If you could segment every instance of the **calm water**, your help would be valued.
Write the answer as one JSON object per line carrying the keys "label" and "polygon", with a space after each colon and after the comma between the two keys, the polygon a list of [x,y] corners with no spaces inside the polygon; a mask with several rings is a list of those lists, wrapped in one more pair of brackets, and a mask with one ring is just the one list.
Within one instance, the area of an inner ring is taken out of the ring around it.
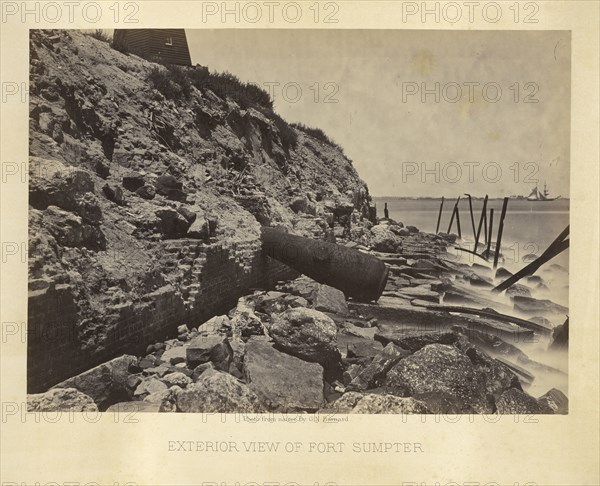
{"label": "calm water", "polygon": [[[534,202],[510,199],[508,204],[502,240],[502,253],[505,259],[500,265],[513,272],[525,266],[528,262],[523,260],[524,256],[532,253],[539,256],[569,223],[569,201]],[[390,217],[407,225],[413,225],[426,232],[435,232],[441,200],[413,200],[386,198],[374,198],[377,208],[379,217],[383,217],[384,202],[388,203]],[[534,297],[547,298],[568,307],[568,286],[569,250],[566,250],[538,270],[536,274],[542,276],[548,288],[534,291]],[[567,353],[552,353],[547,351],[547,342],[543,340],[523,349],[531,358],[561,370],[566,373],[568,368]],[[555,387],[568,394],[567,374],[543,373],[530,369],[536,376],[534,383],[527,388],[528,393],[538,396]],[[461,200],[459,207],[463,241],[456,241],[460,246],[472,249],[474,245],[473,227],[471,223],[468,200]],[[494,208],[494,221],[492,241],[496,242],[499,219],[503,200],[488,200],[488,217],[490,208]],[[455,249],[448,250],[459,262],[492,265],[477,257]],[[445,201],[440,228],[441,233],[447,231],[455,201]],[[478,224],[483,200],[473,200],[476,229]],[[563,315],[550,318],[552,325],[562,324],[564,319]],[[505,295],[496,297],[506,305],[510,305],[509,297]],[[565,271],[547,268],[553,263],[559,263]],[[451,232],[457,233],[455,222]]]}
{"label": "calm water", "polygon": [[[548,202],[532,202],[525,200],[511,200],[508,204],[502,240],[502,252],[505,257],[504,266],[512,270],[524,266],[523,257],[528,254],[540,255],[569,223],[569,200],[564,199]],[[388,203],[390,217],[407,225],[413,225],[426,232],[435,232],[441,200],[418,200],[383,198],[374,198],[377,208],[379,217],[383,217],[384,202]],[[474,237],[467,198],[459,202],[460,219],[463,241],[460,245],[473,249]],[[496,242],[497,232],[503,199],[488,200],[488,220],[490,207],[494,209],[493,241]],[[447,232],[455,200],[445,200],[439,232]],[[547,264],[558,263],[568,270],[568,249]],[[473,200],[473,207],[476,229],[484,200]],[[455,222],[451,231],[457,233]],[[482,263],[477,257],[473,257],[477,262]]]}

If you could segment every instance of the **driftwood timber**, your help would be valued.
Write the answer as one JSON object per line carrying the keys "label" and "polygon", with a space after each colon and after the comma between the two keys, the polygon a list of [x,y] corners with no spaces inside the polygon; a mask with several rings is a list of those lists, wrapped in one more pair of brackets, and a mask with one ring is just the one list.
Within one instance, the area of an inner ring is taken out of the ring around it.
{"label": "driftwood timber", "polygon": [[419,307],[423,307],[430,310],[461,313],[476,315],[487,318],[515,324],[521,327],[546,335],[552,335],[552,329],[538,324],[537,323],[494,311],[490,311],[485,309],[481,309],[462,306],[456,306],[440,304],[433,304],[429,302],[416,299],[411,301],[411,304]]}
{"label": "driftwood timber", "polygon": [[561,233],[537,259],[527,265],[519,271],[491,290],[494,292],[500,292],[505,290],[523,278],[532,274],[536,271],[544,264],[569,247],[569,240],[567,237],[569,234],[569,225]]}
{"label": "driftwood timber", "polygon": [[262,247],[266,254],[317,281],[331,286],[343,291],[346,295],[363,302],[376,301],[381,295],[386,285],[388,274],[388,268],[383,262],[371,255],[346,247],[320,240],[315,240],[286,233],[271,227],[262,227],[261,233]]}
{"label": "driftwood timber", "polygon": [[349,303],[349,308],[356,311],[364,317],[374,317],[379,321],[378,326],[381,330],[410,329],[425,331],[430,330],[444,330],[456,325],[465,326],[469,329],[478,329],[518,342],[524,342],[533,338],[534,330],[526,329],[513,323],[501,321],[484,317],[473,317],[467,314],[452,314],[446,311],[438,310],[431,310],[424,307],[415,306],[396,297],[385,297],[380,298],[377,304],[364,304],[353,302]]}

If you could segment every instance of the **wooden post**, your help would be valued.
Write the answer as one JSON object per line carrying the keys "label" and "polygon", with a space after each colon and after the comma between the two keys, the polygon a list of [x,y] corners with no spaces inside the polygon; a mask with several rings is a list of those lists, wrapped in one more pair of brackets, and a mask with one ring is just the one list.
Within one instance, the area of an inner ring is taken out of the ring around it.
{"label": "wooden post", "polygon": [[569,247],[569,240],[567,237],[569,233],[569,225],[563,231],[544,252],[542,255],[516,273],[491,290],[494,292],[499,292],[505,290],[523,278],[532,274],[545,263]]}
{"label": "wooden post", "polygon": [[462,235],[460,222],[459,211],[458,207],[455,207],[454,211],[456,212],[456,217],[458,233],[459,238],[462,239]]}
{"label": "wooden post", "polygon": [[459,195],[455,204],[452,214],[449,226],[448,227],[447,234],[451,234],[450,233],[454,220],[455,216],[457,212],[457,208],[460,200],[460,196]]}
{"label": "wooden post", "polygon": [[474,239],[476,237],[476,233],[474,217],[473,210],[472,202],[472,198],[470,194],[464,194],[468,197],[469,205],[470,215],[472,226]]}
{"label": "wooden post", "polygon": [[493,268],[496,269],[497,267],[500,251],[503,231],[504,223],[504,219],[506,214],[509,197],[505,197],[503,203],[499,224],[498,234],[497,239],[494,259]]}
{"label": "wooden post", "polygon": [[436,229],[436,234],[438,234],[441,220],[444,203],[444,197],[442,197],[439,212]]}
{"label": "wooden post", "polygon": [[[483,222],[485,217],[486,223],[486,228],[487,226],[487,220],[486,216],[487,208],[487,204],[488,196],[486,195],[484,199],[482,211],[477,231],[475,238],[475,242],[474,251],[476,252],[477,250]],[[487,241],[487,229],[485,229],[484,233],[484,237]]]}
{"label": "wooden post", "polygon": [[489,232],[487,240],[487,246],[486,255],[489,259],[489,257],[491,249],[492,236],[493,224],[493,220],[494,210],[492,207],[490,210],[490,217]]}

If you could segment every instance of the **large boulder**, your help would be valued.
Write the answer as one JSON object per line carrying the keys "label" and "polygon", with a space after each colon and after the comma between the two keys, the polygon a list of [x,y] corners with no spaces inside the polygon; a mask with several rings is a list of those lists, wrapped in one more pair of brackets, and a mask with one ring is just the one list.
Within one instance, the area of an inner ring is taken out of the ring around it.
{"label": "large boulder", "polygon": [[316,363],[309,363],[293,356],[288,355],[275,349],[271,343],[266,342],[262,339],[253,337],[247,343],[245,347],[244,366],[244,374],[250,387],[258,396],[267,409],[280,412],[307,411],[317,411],[323,404],[323,367]]}
{"label": "large boulder", "polygon": [[135,390],[134,397],[138,398],[142,398],[152,394],[163,392],[167,390],[167,385],[162,381],[154,375],[144,377]]}
{"label": "large boulder", "polygon": [[552,342],[549,349],[558,350],[565,350],[568,348],[569,338],[569,320],[568,317],[563,324],[558,326],[553,330],[552,335]]}
{"label": "large boulder", "polygon": [[206,336],[198,336],[192,339],[186,349],[186,361],[189,368],[192,369],[198,365],[203,363],[212,362],[216,368],[225,371],[229,370],[229,365],[232,359],[233,352],[227,338],[219,335],[210,335]]}
{"label": "large boulder", "polygon": [[309,201],[308,200],[305,196],[301,196],[293,199],[290,204],[290,207],[294,213],[306,213],[307,211]]}
{"label": "large boulder", "polygon": [[29,204],[37,209],[44,209],[49,206],[53,205],[69,211],[77,212],[78,200],[83,194],[95,191],[92,176],[86,171],[79,168],[67,166],[58,160],[48,160],[35,157],[31,157],[29,167]]}
{"label": "large boulder", "polygon": [[107,406],[120,401],[125,401],[131,398],[131,392],[127,384],[128,379],[131,373],[130,369],[137,365],[137,357],[129,355],[123,355],[64,381],[52,388],[74,388],[91,397],[98,406],[100,410],[104,410]]}
{"label": "large boulder", "polygon": [[122,184],[124,188],[130,191],[135,192],[145,184],[144,176],[138,172],[132,171],[124,175],[122,179]]}
{"label": "large boulder", "polygon": [[519,295],[520,296],[531,297],[531,290],[526,286],[519,284],[514,284],[506,290],[506,295],[511,296],[515,296]]}
{"label": "large boulder", "polygon": [[444,393],[456,399],[461,405],[461,412],[493,413],[493,401],[488,398],[480,386],[475,368],[469,357],[453,346],[438,344],[432,344],[424,347],[408,357],[399,361],[386,375],[386,385],[408,396],[430,393]]}
{"label": "large boulder", "polygon": [[277,289],[307,299],[310,303],[319,284],[317,282],[306,276],[303,275],[291,281],[283,283],[277,286]]}
{"label": "large boulder", "polygon": [[181,412],[206,413],[254,413],[264,411],[256,394],[248,386],[229,374],[210,369],[206,369],[195,383],[188,385],[186,389],[179,392],[176,397],[176,409]]}
{"label": "large boulder", "polygon": [[530,297],[518,295],[512,297],[515,310],[516,310],[528,315],[533,315],[550,316],[554,314],[561,314],[565,315],[568,314],[568,308],[553,302],[547,299],[538,299]]}
{"label": "large boulder", "polygon": [[184,388],[192,382],[191,378],[190,378],[185,374],[181,372],[173,372],[166,375],[160,380],[168,386],[166,387],[178,386]]}
{"label": "large boulder", "polygon": [[416,414],[431,413],[424,403],[411,397],[399,397],[391,395],[369,394],[363,394],[356,392],[348,392],[328,406],[328,410],[330,410],[334,413],[353,413],[376,414]]}
{"label": "large boulder", "polygon": [[205,335],[203,336],[213,335],[217,334],[221,332],[225,332],[231,329],[231,323],[227,315],[220,315],[213,317],[199,326],[198,326],[197,330],[199,335]]}
{"label": "large boulder", "polygon": [[371,230],[373,237],[371,243],[372,248],[376,251],[390,253],[395,253],[401,246],[402,241],[401,238],[391,231],[389,225],[384,225],[380,224],[372,227]]}
{"label": "large boulder", "polygon": [[542,413],[542,408],[536,399],[520,390],[512,388],[503,393],[496,402],[497,414],[538,414]]}
{"label": "large boulder", "polygon": [[545,413],[564,414],[568,414],[568,398],[564,393],[554,387],[545,394],[537,399],[537,401],[541,408]]}
{"label": "large boulder", "polygon": [[186,200],[186,195],[183,189],[183,184],[177,180],[174,176],[170,175],[163,175],[158,177],[156,181],[155,186],[156,193],[161,195],[169,199],[178,201],[182,201],[182,202]]}
{"label": "large boulder", "polygon": [[176,364],[185,362],[187,355],[187,346],[175,346],[165,351],[161,356],[161,360],[172,365],[176,365]]}
{"label": "large boulder", "polygon": [[276,316],[268,331],[278,348],[282,349],[288,353],[308,361],[326,363],[339,357],[339,353],[336,342],[337,328],[333,320],[323,313],[316,310],[303,308],[292,308]]}
{"label": "large boulder", "polygon": [[115,203],[119,205],[125,205],[125,198],[121,187],[107,183],[102,187],[102,191],[106,198]]}
{"label": "large boulder", "polygon": [[499,267],[496,272],[495,274],[495,278],[501,280],[505,280],[512,276],[514,274],[503,267]]}
{"label": "large boulder", "polygon": [[99,226],[95,224],[88,224],[79,216],[69,211],[63,210],[55,206],[50,206],[43,211],[43,225],[59,244],[66,247],[84,247],[93,250],[106,250],[106,238],[103,232]]}
{"label": "large boulder", "polygon": [[91,397],[74,388],[54,388],[44,393],[27,395],[27,407],[29,412],[50,412],[61,411],[84,412],[98,412],[98,408]]}
{"label": "large boulder", "polygon": [[148,185],[143,185],[135,190],[136,194],[144,199],[150,200],[154,198],[155,196],[155,191],[153,187]]}
{"label": "large boulder", "polygon": [[210,232],[209,223],[205,216],[201,215],[200,217],[196,217],[192,222],[188,230],[187,237],[197,239],[207,240],[210,236]]}
{"label": "large boulder", "polygon": [[184,236],[187,232],[191,224],[187,219],[176,210],[169,208],[162,208],[154,211],[160,222],[158,229],[166,238],[179,238]]}
{"label": "large boulder", "polygon": [[317,289],[313,298],[313,304],[315,309],[320,311],[334,313],[343,316],[348,315],[348,307],[344,293],[337,289],[326,285],[320,284]]}

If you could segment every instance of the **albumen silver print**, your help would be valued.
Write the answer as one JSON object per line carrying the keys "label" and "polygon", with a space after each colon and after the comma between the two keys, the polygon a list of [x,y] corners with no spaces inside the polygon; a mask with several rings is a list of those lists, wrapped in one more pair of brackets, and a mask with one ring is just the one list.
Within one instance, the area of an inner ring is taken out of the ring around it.
{"label": "albumen silver print", "polygon": [[598,459],[598,282],[599,4],[595,2],[527,1],[475,2],[434,1],[112,2],[2,1],[1,119],[2,281],[1,340],[2,486],[30,484],[260,486],[596,485],[600,479]]}

